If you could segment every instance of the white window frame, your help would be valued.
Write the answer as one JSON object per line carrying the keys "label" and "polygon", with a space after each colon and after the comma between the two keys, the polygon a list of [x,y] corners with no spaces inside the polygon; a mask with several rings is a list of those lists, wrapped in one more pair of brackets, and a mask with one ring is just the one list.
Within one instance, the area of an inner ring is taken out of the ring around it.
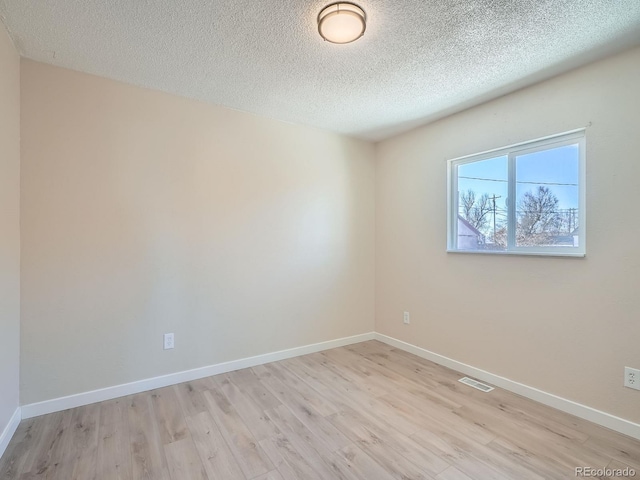
{"label": "white window frame", "polygon": [[[585,129],[579,129],[542,138],[452,159],[447,161],[447,252],[456,253],[501,255],[525,255],[585,257],[586,252],[586,142]],[[579,144],[579,153],[578,192],[579,199],[578,210],[579,232],[578,239],[578,247],[518,247],[515,242],[516,224],[516,156],[532,153],[573,144]],[[508,231],[507,249],[503,251],[483,250],[457,250],[457,230],[458,226],[457,215],[459,208],[457,166],[498,157],[506,155],[508,162],[507,233]]]}

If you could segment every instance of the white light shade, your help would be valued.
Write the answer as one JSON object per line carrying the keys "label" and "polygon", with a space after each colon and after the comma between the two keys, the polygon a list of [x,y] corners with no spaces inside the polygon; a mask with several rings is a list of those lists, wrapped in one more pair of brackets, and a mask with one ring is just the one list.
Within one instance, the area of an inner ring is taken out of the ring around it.
{"label": "white light shade", "polygon": [[318,16],[318,30],[320,35],[326,40],[333,43],[342,44],[353,42],[359,38],[364,34],[366,27],[366,14],[361,8],[354,4],[341,2],[329,5],[322,10]]}

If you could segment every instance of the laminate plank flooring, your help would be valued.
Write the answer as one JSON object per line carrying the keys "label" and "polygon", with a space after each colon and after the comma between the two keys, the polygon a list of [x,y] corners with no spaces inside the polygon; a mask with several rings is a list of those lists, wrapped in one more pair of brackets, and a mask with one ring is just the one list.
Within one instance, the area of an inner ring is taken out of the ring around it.
{"label": "laminate plank flooring", "polygon": [[498,388],[486,394],[456,382],[461,374],[384,344],[371,341],[185,383],[22,421],[0,462],[0,479],[99,480],[359,480],[413,479],[430,480],[534,480],[575,478],[575,467],[635,469],[640,478],[640,442]]}

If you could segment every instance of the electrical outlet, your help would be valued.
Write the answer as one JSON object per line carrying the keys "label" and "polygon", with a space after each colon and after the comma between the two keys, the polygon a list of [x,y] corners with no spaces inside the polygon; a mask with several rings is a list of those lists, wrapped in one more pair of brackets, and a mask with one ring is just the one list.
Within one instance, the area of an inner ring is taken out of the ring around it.
{"label": "electrical outlet", "polygon": [[624,377],[624,386],[633,389],[640,390],[640,369],[636,369],[628,367],[625,367],[624,372],[625,376]]}
{"label": "electrical outlet", "polygon": [[404,324],[410,324],[410,313],[405,311],[403,315],[403,320]]}
{"label": "electrical outlet", "polygon": [[167,333],[165,334],[164,335],[164,348],[165,350],[174,348],[174,334],[172,333]]}

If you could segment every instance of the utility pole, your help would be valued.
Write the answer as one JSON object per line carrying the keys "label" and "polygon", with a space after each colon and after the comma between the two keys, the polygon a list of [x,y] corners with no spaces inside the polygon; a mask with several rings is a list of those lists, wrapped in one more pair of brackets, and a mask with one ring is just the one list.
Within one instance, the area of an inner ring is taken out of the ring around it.
{"label": "utility pole", "polygon": [[493,239],[494,245],[496,242],[496,199],[501,198],[501,196],[496,196],[495,194],[491,197],[488,199],[492,200],[493,206]]}
{"label": "utility pole", "polygon": [[569,211],[569,234],[571,234],[573,230],[573,226],[574,214],[575,209],[574,208],[570,208]]}

